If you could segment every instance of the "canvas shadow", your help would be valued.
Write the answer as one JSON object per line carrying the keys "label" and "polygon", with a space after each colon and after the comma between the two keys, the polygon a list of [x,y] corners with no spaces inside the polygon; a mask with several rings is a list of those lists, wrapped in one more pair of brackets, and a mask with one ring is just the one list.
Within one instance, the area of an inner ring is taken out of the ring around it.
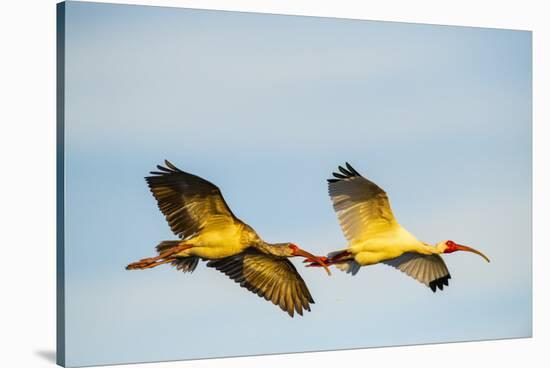
{"label": "canvas shadow", "polygon": [[39,356],[45,360],[54,364],[56,363],[56,352],[53,350],[38,350],[40,351],[35,351],[35,354]]}

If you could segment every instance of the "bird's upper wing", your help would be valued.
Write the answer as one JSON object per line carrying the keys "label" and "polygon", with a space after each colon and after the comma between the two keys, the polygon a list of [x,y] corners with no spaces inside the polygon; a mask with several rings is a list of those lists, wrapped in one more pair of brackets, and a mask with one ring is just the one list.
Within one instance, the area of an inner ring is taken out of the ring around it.
{"label": "bird's upper wing", "polygon": [[434,293],[438,287],[441,291],[444,286],[448,286],[448,281],[451,277],[442,257],[436,254],[430,255],[425,255],[414,253],[405,253],[399,257],[382,262],[396,268],[429,287]]}
{"label": "bird's upper wing", "polygon": [[215,268],[225,274],[243,287],[278,306],[292,317],[295,311],[302,316],[303,310],[310,311],[310,306],[314,301],[305,283],[292,263],[287,259],[263,253],[251,248],[233,256],[209,261],[206,266]]}
{"label": "bird's upper wing", "polygon": [[350,165],[346,162],[346,168],[339,166],[340,173],[333,173],[334,178],[328,179],[329,194],[336,212],[342,229],[348,241],[363,239],[368,238],[371,233],[389,231],[397,222],[392,212],[387,194],[378,186],[374,183],[363,177]]}
{"label": "bird's upper wing", "polygon": [[186,238],[198,232],[210,222],[215,222],[219,224],[232,222],[236,219],[224,199],[218,187],[206,180],[194,175],[182,171],[166,160],[165,167],[158,165],[158,171],[150,173],[153,175],[145,178],[150,189],[157,201],[159,208],[166,218],[173,232],[181,238]]}

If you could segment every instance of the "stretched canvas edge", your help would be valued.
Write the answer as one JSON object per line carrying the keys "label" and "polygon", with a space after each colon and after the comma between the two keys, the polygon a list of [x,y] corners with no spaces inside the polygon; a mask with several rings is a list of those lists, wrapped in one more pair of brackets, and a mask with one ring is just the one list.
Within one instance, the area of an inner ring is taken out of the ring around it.
{"label": "stretched canvas edge", "polygon": [[56,363],[61,366],[65,366],[65,255],[64,232],[64,139],[65,78],[65,2],[56,4],[56,232]]}

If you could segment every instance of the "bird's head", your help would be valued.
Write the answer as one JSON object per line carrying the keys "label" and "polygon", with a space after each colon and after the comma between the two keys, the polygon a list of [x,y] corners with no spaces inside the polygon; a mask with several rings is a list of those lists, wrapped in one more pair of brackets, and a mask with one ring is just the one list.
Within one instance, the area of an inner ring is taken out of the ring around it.
{"label": "bird's head", "polygon": [[285,243],[285,252],[287,257],[293,257],[298,256],[305,257],[309,261],[317,263],[325,269],[328,275],[332,275],[328,267],[321,257],[316,256],[302,249],[297,245],[293,243]]}
{"label": "bird's head", "polygon": [[466,251],[478,254],[479,255],[484,258],[487,262],[490,262],[489,258],[486,256],[481,252],[473,248],[463,245],[458,244],[451,240],[446,240],[437,244],[436,247],[440,252],[445,253],[452,253],[458,251]]}

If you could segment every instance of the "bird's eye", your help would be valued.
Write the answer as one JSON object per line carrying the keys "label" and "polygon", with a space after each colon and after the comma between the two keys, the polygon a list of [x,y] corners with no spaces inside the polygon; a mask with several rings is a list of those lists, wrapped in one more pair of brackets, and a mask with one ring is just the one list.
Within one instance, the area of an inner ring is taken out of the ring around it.
{"label": "bird's eye", "polygon": [[448,246],[450,246],[454,243],[453,242],[449,240],[449,241],[446,242],[447,247]]}

